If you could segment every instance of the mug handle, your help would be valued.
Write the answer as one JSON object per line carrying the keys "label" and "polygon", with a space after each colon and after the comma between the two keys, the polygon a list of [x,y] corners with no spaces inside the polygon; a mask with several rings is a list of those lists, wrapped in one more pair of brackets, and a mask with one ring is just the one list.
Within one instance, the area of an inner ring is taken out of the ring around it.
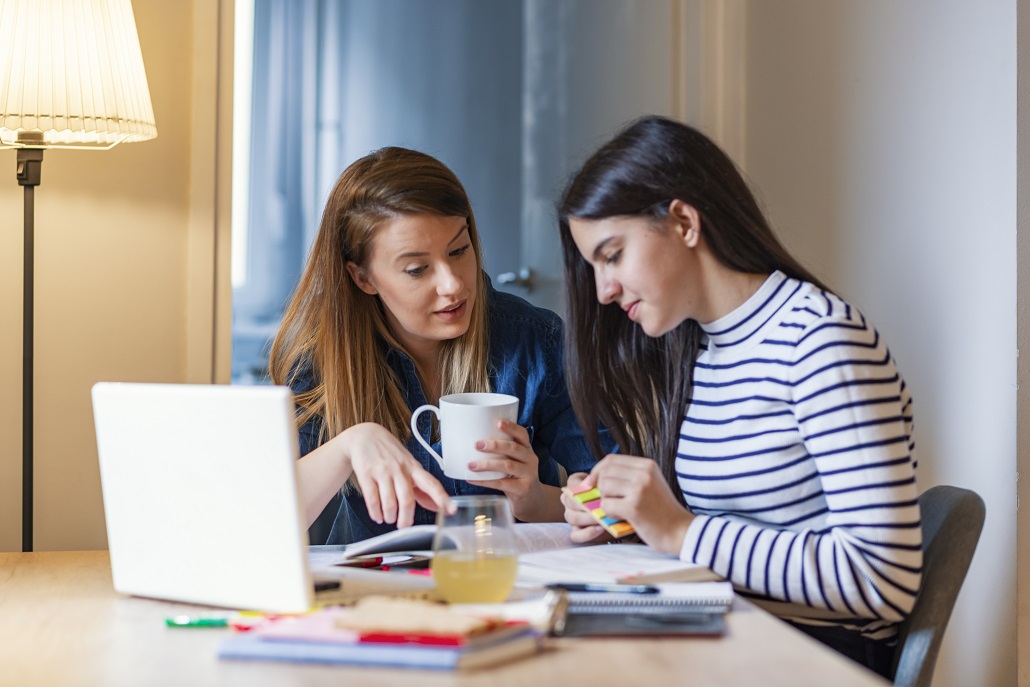
{"label": "mug handle", "polygon": [[443,470],[444,465],[443,458],[423,439],[417,427],[417,420],[423,411],[431,411],[437,417],[438,423],[440,420],[440,411],[438,407],[430,404],[426,404],[416,409],[411,416],[410,427],[413,435],[417,440],[438,463]]}

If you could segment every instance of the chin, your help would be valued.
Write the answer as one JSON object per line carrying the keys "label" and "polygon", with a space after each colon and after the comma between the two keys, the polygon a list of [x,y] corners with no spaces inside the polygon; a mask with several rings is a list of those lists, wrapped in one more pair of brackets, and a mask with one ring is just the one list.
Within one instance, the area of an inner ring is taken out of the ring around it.
{"label": "chin", "polygon": [[441,341],[447,341],[456,339],[466,334],[469,329],[469,322],[464,322],[445,327],[438,330],[439,337],[435,337]]}
{"label": "chin", "polygon": [[641,323],[640,326],[646,335],[651,338],[658,338],[675,329],[676,325],[674,324],[670,325],[666,323],[662,323],[657,325],[651,324],[645,324]]}

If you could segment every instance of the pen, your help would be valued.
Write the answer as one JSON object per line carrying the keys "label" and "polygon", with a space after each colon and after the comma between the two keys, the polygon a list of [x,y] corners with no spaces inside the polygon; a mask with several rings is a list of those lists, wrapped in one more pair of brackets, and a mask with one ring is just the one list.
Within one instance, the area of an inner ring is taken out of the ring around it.
{"label": "pen", "polygon": [[166,618],[166,625],[170,627],[226,627],[229,623],[228,617],[222,616],[202,616],[179,615]]}
{"label": "pen", "polygon": [[569,592],[590,592],[613,593],[654,594],[659,593],[658,587],[650,585],[620,584],[584,583],[557,583],[547,585],[547,589],[563,589]]}

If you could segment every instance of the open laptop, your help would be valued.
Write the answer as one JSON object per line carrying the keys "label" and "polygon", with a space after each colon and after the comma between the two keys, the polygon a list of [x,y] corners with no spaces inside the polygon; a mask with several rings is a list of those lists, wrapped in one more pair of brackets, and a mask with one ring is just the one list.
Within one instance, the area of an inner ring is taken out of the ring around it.
{"label": "open laptop", "polygon": [[109,548],[115,590],[127,594],[233,608],[283,612],[307,611],[314,601],[314,584],[310,570],[306,524],[298,501],[295,468],[299,450],[292,394],[287,387],[103,383],[93,386],[92,397]]}

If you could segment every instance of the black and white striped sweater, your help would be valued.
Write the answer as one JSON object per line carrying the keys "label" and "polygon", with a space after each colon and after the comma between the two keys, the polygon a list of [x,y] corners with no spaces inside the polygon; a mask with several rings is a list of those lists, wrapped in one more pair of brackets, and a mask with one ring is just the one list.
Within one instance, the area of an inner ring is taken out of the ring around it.
{"label": "black and white striped sweater", "polygon": [[776,614],[802,622],[849,626],[877,639],[894,635],[897,624],[912,608],[921,577],[922,558],[911,397],[884,342],[860,312],[836,296],[777,272],[746,303],[716,322],[703,326],[709,340],[696,365],[693,398],[682,424],[676,466],[680,488],[695,517],[681,548],[681,558],[706,565],[731,581],[740,592]]}

